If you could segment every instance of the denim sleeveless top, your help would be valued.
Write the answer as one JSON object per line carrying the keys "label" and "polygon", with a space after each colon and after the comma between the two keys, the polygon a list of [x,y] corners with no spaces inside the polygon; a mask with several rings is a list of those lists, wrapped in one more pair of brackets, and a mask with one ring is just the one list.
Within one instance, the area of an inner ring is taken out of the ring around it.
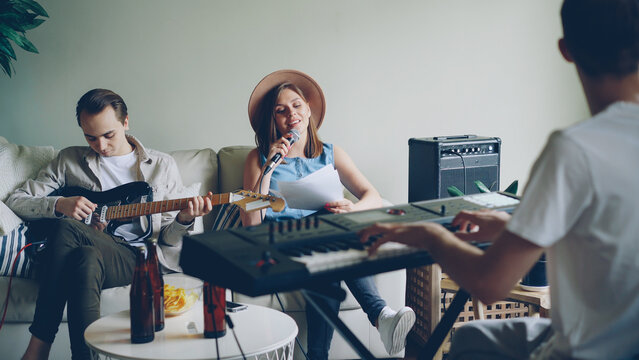
{"label": "denim sleeveless top", "polygon": [[[329,164],[335,166],[334,159],[333,145],[324,143],[322,152],[317,158],[285,158],[286,163],[282,163],[274,169],[271,177],[270,186],[271,190],[279,191],[278,181],[296,181],[320,169]],[[280,212],[274,212],[269,207],[266,211],[265,218],[266,221],[281,221],[291,219],[299,219],[317,212],[317,210],[311,210],[293,209],[286,206],[284,210]],[[260,160],[263,165],[266,161],[266,157],[260,153]]]}

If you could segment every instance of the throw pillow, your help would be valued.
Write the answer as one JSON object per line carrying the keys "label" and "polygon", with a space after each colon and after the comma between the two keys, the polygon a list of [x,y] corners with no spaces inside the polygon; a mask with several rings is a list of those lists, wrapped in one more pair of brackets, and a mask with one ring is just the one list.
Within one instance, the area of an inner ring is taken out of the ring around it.
{"label": "throw pillow", "polygon": [[[10,276],[12,269],[14,260],[21,248],[27,244],[27,240],[25,234],[27,230],[27,227],[25,223],[21,224],[6,235],[2,237],[2,241],[0,245],[0,276]],[[16,262],[16,271],[13,277],[33,278],[34,267],[26,255],[25,251],[22,251]]]}
{"label": "throw pillow", "polygon": [[214,231],[221,231],[223,230],[241,227],[240,211],[240,207],[234,204],[223,204],[220,208],[211,230]]}
{"label": "throw pillow", "polygon": [[0,200],[0,236],[6,235],[21,224],[22,220],[8,207]]}
{"label": "throw pillow", "polygon": [[[35,177],[40,169],[51,161],[55,155],[53,147],[48,146],[46,147],[24,146],[8,143],[3,137],[0,142],[0,175],[0,201],[6,201],[7,197],[17,188],[23,184],[26,180]],[[5,206],[0,206],[0,235],[4,236],[17,227],[20,222],[16,221],[17,217]]]}
{"label": "throw pillow", "polygon": [[0,144],[0,174],[4,174],[0,179],[0,201],[6,201],[7,197],[18,187],[22,185],[27,179],[34,178],[42,167],[49,163],[53,159],[55,154],[52,146],[25,146],[8,143]]}

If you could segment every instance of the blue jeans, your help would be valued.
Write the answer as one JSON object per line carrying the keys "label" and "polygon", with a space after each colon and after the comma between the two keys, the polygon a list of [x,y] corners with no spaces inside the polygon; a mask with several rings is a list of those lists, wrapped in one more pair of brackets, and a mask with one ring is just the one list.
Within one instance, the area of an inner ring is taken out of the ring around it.
{"label": "blue jeans", "polygon": [[[323,360],[328,359],[328,354],[334,330],[332,326],[311,306],[306,306],[307,328],[307,337],[308,355],[311,360]],[[364,311],[367,315],[370,322],[374,327],[381,310],[386,306],[386,302],[380,297],[372,277],[364,277],[345,281],[348,287]],[[316,302],[325,302],[337,315],[339,311],[340,302],[337,300],[315,295],[311,295]],[[339,286],[336,282],[334,285]]]}

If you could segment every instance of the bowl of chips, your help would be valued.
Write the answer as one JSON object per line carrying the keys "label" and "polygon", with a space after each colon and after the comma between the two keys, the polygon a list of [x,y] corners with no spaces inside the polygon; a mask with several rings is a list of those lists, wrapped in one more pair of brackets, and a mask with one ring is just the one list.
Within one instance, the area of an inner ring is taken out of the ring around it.
{"label": "bowl of chips", "polygon": [[177,274],[169,274],[164,276],[164,303],[165,315],[169,316],[180,315],[191,309],[201,296],[203,283],[202,280],[185,275],[175,273]]}

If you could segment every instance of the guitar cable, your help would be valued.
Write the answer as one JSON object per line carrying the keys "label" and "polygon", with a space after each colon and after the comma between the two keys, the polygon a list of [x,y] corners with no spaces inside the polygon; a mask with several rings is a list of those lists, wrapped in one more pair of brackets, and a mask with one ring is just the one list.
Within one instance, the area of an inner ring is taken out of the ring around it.
{"label": "guitar cable", "polygon": [[29,247],[29,246],[42,244],[46,241],[40,241],[38,242],[28,243],[20,249],[14,258],[9,278],[9,284],[8,282],[7,292],[3,306],[2,314],[2,318],[0,320],[0,330],[2,329],[5,319],[9,303],[11,287],[12,285],[12,280],[16,271],[17,261],[22,251]]}
{"label": "guitar cable", "polygon": [[467,169],[465,164],[465,160],[462,154],[454,152],[451,150],[447,150],[442,153],[457,155],[455,156],[459,156],[462,162],[464,182],[463,183],[463,192],[466,196],[467,193],[466,191],[467,173]]}

